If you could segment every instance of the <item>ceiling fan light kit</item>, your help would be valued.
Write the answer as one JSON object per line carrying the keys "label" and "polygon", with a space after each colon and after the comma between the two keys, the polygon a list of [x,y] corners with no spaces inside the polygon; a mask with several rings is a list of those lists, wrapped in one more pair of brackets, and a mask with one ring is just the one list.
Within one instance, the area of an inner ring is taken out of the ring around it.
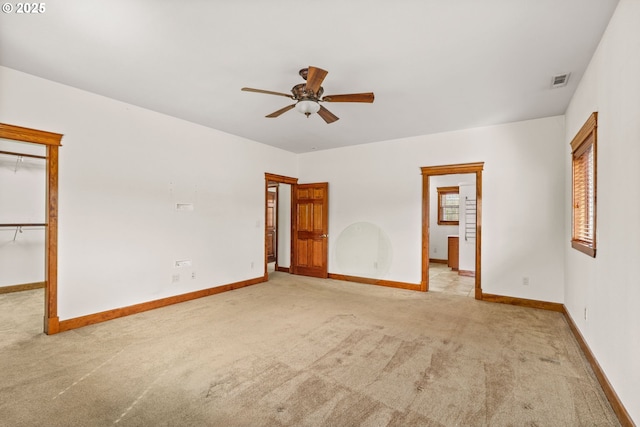
{"label": "ceiling fan light kit", "polygon": [[292,95],[279,92],[243,87],[242,91],[254,92],[287,97],[297,102],[265,116],[269,118],[274,118],[293,108],[308,117],[312,114],[316,113],[328,124],[332,123],[340,119],[318,103],[323,102],[350,102],[373,103],[375,95],[371,92],[367,93],[350,94],[330,95],[322,97],[324,89],[321,85],[328,72],[322,69],[310,66],[299,71],[300,76],[307,82],[296,85],[291,89]]}
{"label": "ceiling fan light kit", "polygon": [[317,101],[307,100],[304,99],[299,101],[296,105],[296,110],[303,114],[304,114],[308,117],[312,114],[316,113],[320,110],[320,106]]}

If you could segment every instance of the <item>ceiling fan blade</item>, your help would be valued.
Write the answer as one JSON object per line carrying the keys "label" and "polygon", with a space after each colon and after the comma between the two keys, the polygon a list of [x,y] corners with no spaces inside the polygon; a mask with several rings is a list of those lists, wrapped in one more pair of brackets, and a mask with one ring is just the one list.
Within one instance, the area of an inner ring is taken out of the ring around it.
{"label": "ceiling fan blade", "polygon": [[292,104],[274,112],[264,117],[271,118],[275,118],[288,111],[294,108],[296,104]]}
{"label": "ceiling fan blade", "polygon": [[349,102],[374,103],[374,93],[371,92],[367,93],[349,94],[329,95],[322,97],[322,101],[329,102]]}
{"label": "ceiling fan blade", "polygon": [[258,89],[244,87],[240,90],[244,91],[260,93],[267,94],[282,96],[284,96],[291,99],[295,98],[290,94],[283,93],[279,92],[270,91]]}
{"label": "ceiling fan blade", "polygon": [[322,117],[323,120],[328,124],[332,123],[338,120],[339,120],[339,118],[322,106],[320,106],[320,109],[317,114]]}
{"label": "ceiling fan blade", "polygon": [[316,95],[321,86],[323,81],[328,73],[328,72],[322,69],[316,67],[308,66],[308,72],[306,82],[306,87],[307,91],[311,91]]}

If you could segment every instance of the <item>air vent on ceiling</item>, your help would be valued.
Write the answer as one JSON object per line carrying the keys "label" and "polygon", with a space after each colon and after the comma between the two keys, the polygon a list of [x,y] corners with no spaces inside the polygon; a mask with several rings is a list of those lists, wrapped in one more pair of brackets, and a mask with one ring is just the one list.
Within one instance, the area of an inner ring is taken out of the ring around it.
{"label": "air vent on ceiling", "polygon": [[563,87],[567,85],[569,79],[570,73],[566,73],[564,74],[560,74],[553,77],[551,87],[554,88],[558,88]]}

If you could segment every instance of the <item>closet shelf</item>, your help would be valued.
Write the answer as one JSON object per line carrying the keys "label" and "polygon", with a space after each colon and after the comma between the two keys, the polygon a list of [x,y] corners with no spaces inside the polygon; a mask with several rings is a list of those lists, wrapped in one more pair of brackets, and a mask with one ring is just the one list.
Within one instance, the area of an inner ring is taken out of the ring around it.
{"label": "closet shelf", "polygon": [[1,151],[0,149],[0,154],[12,155],[20,157],[25,157],[43,159],[47,159],[47,157],[45,156],[36,155],[32,154],[16,153],[17,152]]}
{"label": "closet shelf", "polygon": [[46,228],[47,224],[45,223],[3,223],[5,224],[0,224],[0,227],[13,228],[15,228],[15,232],[14,234],[13,241],[15,242],[19,233],[23,233],[23,227],[36,227],[45,226]]}
{"label": "closet shelf", "polygon": [[47,226],[47,224],[45,223],[0,223],[0,227],[6,227],[10,228],[19,227],[38,226]]}

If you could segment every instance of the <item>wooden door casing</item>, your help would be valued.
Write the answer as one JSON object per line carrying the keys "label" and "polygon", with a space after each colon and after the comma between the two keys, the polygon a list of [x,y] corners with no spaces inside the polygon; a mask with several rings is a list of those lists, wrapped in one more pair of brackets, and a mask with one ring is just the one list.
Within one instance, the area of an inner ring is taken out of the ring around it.
{"label": "wooden door casing", "polygon": [[315,183],[311,184],[297,184],[294,193],[294,216],[293,227],[294,242],[292,265],[294,274],[324,278],[328,278],[328,183]]}

